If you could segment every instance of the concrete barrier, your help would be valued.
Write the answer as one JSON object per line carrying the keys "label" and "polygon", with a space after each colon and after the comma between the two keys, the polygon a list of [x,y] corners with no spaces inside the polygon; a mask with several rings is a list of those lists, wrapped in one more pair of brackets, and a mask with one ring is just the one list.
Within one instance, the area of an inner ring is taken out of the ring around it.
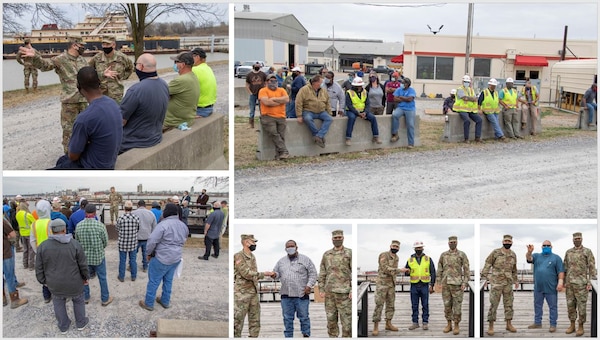
{"label": "concrete barrier", "polygon": [[[326,147],[322,148],[316,145],[306,124],[299,124],[296,119],[287,119],[286,138],[285,142],[290,156],[317,156],[325,154],[355,152],[376,149],[396,148],[408,145],[405,118],[400,118],[399,141],[390,143],[392,115],[376,115],[382,145],[372,142],[371,124],[368,120],[357,119],[354,126],[351,146],[345,146],[345,135],[348,117],[335,117],[326,136]],[[258,135],[258,148],[256,154],[258,160],[273,160],[276,154],[274,145],[269,136],[263,133],[261,125],[257,123]],[[416,116],[415,121],[415,146],[421,146],[419,130],[420,117]],[[321,120],[314,120],[318,129],[321,125]]]}
{"label": "concrete barrier", "polygon": [[228,326],[228,322],[207,321],[193,320],[163,319],[158,319],[156,337],[180,338],[181,337],[204,337],[227,338],[229,337]]}
{"label": "concrete barrier", "polygon": [[590,130],[594,131],[597,130],[597,112],[594,118],[594,123],[596,126],[592,127],[588,126],[589,113],[587,107],[583,108],[581,108],[579,112],[579,117],[577,122],[575,128],[583,130]]}
{"label": "concrete barrier", "polygon": [[[444,130],[441,140],[445,142],[460,142],[464,141],[463,125],[463,121],[459,114],[454,112],[448,112],[448,121],[445,123]],[[495,137],[493,128],[487,119],[481,114],[482,122],[482,139],[494,139]],[[541,112],[538,107],[538,116],[535,134],[542,133]],[[475,122],[471,121],[469,133],[469,139],[474,141],[475,135]],[[524,129],[520,130],[521,135],[524,136],[529,135],[529,128],[531,125],[531,117],[528,118],[527,127]],[[506,132],[504,125],[503,114],[499,112],[498,118],[500,126],[504,133]],[[521,120],[522,114],[521,110],[518,110],[519,114],[518,115],[519,123]]]}
{"label": "concrete barrier", "polygon": [[228,170],[228,163],[224,156],[224,150],[223,139],[225,116],[218,113],[213,113],[209,117],[197,119],[190,130],[184,131],[174,129],[164,133],[161,143],[149,148],[140,148],[132,149],[118,156],[115,168],[117,170]]}
{"label": "concrete barrier", "polygon": [[234,106],[239,106],[248,107],[249,100],[249,96],[247,91],[245,87],[235,87],[234,90]]}

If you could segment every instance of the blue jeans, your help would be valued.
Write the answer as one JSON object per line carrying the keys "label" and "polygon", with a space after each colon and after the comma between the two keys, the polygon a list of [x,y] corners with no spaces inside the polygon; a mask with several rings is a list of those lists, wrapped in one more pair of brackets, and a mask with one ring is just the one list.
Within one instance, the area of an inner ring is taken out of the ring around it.
{"label": "blue jeans", "polygon": [[464,139],[467,140],[469,139],[470,120],[472,120],[476,123],[475,130],[475,135],[476,139],[481,137],[482,129],[482,121],[481,117],[477,114],[476,113],[458,112],[463,121],[464,133]]}
{"label": "blue jeans", "polygon": [[597,110],[597,104],[595,103],[586,103],[586,105],[588,109],[588,123],[593,123],[594,121],[594,115]]}
{"label": "blue jeans", "polygon": [[[255,111],[258,99],[258,95],[250,94],[249,97],[249,118],[254,119],[255,115]],[[259,113],[260,111],[260,104],[259,106]]]}
{"label": "blue jeans", "polygon": [[[304,121],[307,125],[312,135],[317,137],[324,138],[328,131],[333,119],[326,111],[319,113],[315,113],[308,111],[304,111],[302,115]],[[313,119],[320,119],[323,123],[320,129],[317,130],[316,126]]]}
{"label": "blue jeans", "polygon": [[137,249],[133,251],[119,251],[119,278],[124,278],[125,276],[127,257],[129,258],[129,262],[131,273],[131,278],[134,279],[137,277],[137,262],[136,264]]}
{"label": "blue jeans", "polygon": [[209,117],[213,112],[213,105],[210,105],[212,106],[201,108],[202,107],[197,107],[196,115],[200,117]]}
{"label": "blue jeans", "polygon": [[179,262],[169,265],[163,264],[154,257],[149,261],[147,288],[145,298],[145,305],[153,308],[158,287],[162,281],[163,284],[162,289],[161,301],[164,306],[169,306],[170,302],[170,297],[172,289],[172,285],[174,274]]}
{"label": "blue jeans", "polygon": [[[147,240],[138,240],[138,245],[136,251],[136,260],[137,258],[137,251],[138,253],[141,247],[142,253],[142,259],[143,269],[147,269],[148,268],[147,251]],[[138,262],[136,261],[135,261],[136,263]]]}
{"label": "blue jeans", "polygon": [[282,311],[285,329],[284,334],[285,337],[293,337],[294,325],[294,318],[296,314],[300,322],[302,334],[310,336],[310,329],[309,306],[310,299],[303,299],[296,297],[281,297],[281,303]]}
{"label": "blue jeans", "polygon": [[414,147],[414,134],[416,111],[414,110],[407,110],[397,107],[392,114],[392,135],[398,134],[400,123],[400,117],[405,116],[406,125],[407,125],[408,144]]}
{"label": "blue jeans", "polygon": [[[346,132],[346,139],[351,139],[352,135],[353,128],[356,120],[358,116],[351,111],[346,111],[345,113],[348,118],[348,120]],[[366,120],[368,120],[371,124],[371,128],[373,136],[375,137],[379,136],[379,134],[377,122],[375,115],[374,115],[370,112],[366,112]]]}
{"label": "blue jeans", "polygon": [[538,325],[542,325],[543,307],[543,303],[545,298],[547,302],[549,307],[549,314],[550,326],[556,327],[557,323],[558,314],[557,307],[557,293],[552,294],[534,291],[534,307],[535,319],[534,323]]}
{"label": "blue jeans", "polygon": [[3,262],[3,273],[4,279],[6,282],[7,287],[8,285],[8,292],[11,293],[16,291],[16,286],[17,282],[15,272],[15,266],[14,257],[10,257],[12,258],[4,259]]}
{"label": "blue jeans", "polygon": [[[88,265],[89,273],[91,276],[95,272],[97,275],[99,281],[101,293],[101,302],[107,302],[109,298],[109,292],[106,273],[106,261],[104,258],[99,265]],[[85,300],[90,300],[90,290],[89,285],[84,285],[84,296]]]}
{"label": "blue jeans", "polygon": [[504,135],[502,131],[498,122],[498,115],[497,113],[494,113],[490,114],[485,114],[486,118],[491,124],[494,130],[494,133],[496,138],[500,138],[504,136]]}
{"label": "blue jeans", "polygon": [[295,99],[290,99],[290,100],[286,105],[286,118],[297,118],[296,112],[295,109]]}
{"label": "blue jeans", "polygon": [[410,293],[412,308],[412,322],[418,325],[418,309],[419,299],[421,300],[422,312],[422,320],[424,324],[428,323],[429,315],[429,305],[428,307],[429,289],[428,284],[411,284],[411,289]]}

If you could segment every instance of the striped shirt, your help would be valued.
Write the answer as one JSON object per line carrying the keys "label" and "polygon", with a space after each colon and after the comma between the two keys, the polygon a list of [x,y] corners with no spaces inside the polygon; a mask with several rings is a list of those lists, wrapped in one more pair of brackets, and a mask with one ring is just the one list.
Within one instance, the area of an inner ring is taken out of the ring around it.
{"label": "striped shirt", "polygon": [[94,218],[86,218],[78,223],[73,237],[80,243],[84,250],[85,255],[87,259],[88,265],[95,266],[100,265],[105,256],[105,250],[104,250],[108,243],[108,236],[105,225]]}
{"label": "striped shirt", "polygon": [[285,256],[278,261],[273,270],[276,274],[276,278],[281,280],[281,285],[280,294],[289,296],[290,297],[304,297],[304,290],[306,286],[312,287],[315,285],[317,278],[317,271],[312,261],[306,255],[299,254],[295,257],[290,259],[289,256]]}
{"label": "striped shirt", "polygon": [[126,212],[125,214],[119,217],[117,221],[115,226],[118,233],[118,247],[119,251],[123,251],[127,252],[136,250],[138,238],[137,238],[140,225],[140,221],[139,217],[135,216],[130,212]]}

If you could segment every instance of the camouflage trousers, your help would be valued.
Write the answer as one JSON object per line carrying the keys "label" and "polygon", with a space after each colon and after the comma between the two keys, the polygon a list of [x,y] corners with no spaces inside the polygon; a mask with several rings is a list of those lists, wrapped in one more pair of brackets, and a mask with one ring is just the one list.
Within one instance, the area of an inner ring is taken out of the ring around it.
{"label": "camouflage trousers", "polygon": [[500,301],[500,297],[502,296],[504,309],[505,320],[512,320],[513,316],[513,295],[512,284],[500,285],[495,285],[491,285],[489,296],[490,306],[488,313],[487,321],[496,321],[496,312]]}
{"label": "camouflage trousers", "polygon": [[446,321],[450,321],[461,322],[461,310],[463,298],[463,291],[461,285],[455,285],[444,284],[442,287],[442,297],[444,305],[444,312]]}
{"label": "camouflage trousers", "polygon": [[117,205],[111,205],[110,208],[110,217],[111,223],[112,223],[118,219],[119,206]]}
{"label": "camouflage trousers", "polygon": [[575,321],[577,318],[577,314],[579,314],[579,323],[586,323],[586,307],[588,296],[588,292],[586,284],[576,284],[568,283],[566,290],[566,299],[567,303],[568,317],[570,321]]}
{"label": "camouflage trousers", "polygon": [[386,286],[382,284],[377,284],[376,292],[375,297],[375,302],[376,306],[373,315],[373,322],[381,322],[381,316],[384,304],[385,304],[385,320],[392,320],[395,310],[395,286]]}
{"label": "camouflage trousers", "polygon": [[114,100],[119,104],[121,103],[124,93],[124,89],[122,85],[120,86],[116,84],[112,84],[108,85],[102,84],[100,88],[102,92],[103,95],[105,95]]}
{"label": "camouflage trousers", "polygon": [[61,124],[63,136],[63,148],[66,155],[68,152],[68,147],[73,128],[74,123],[76,118],[80,112],[84,111],[87,107],[88,103],[62,103],[61,108]]}
{"label": "camouflage trousers", "polygon": [[325,307],[327,322],[328,333],[329,337],[339,337],[338,316],[342,326],[342,337],[352,337],[352,302],[349,297],[349,293],[326,293],[325,300]]}
{"label": "camouflage trousers", "polygon": [[249,337],[258,337],[260,330],[260,310],[259,295],[256,293],[240,293],[236,292],[234,295],[234,337],[240,338],[241,335],[246,315],[248,315],[249,333]]}
{"label": "camouflage trousers", "polygon": [[32,86],[35,90],[38,86],[38,70],[33,66],[25,66],[24,69],[24,85],[25,89],[29,89],[29,79],[31,75],[32,81]]}

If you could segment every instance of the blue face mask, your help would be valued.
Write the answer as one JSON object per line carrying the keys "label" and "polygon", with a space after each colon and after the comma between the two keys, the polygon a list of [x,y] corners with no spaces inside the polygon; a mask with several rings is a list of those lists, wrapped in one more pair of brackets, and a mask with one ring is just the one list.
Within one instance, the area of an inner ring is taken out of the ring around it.
{"label": "blue face mask", "polygon": [[552,251],[551,247],[543,247],[542,250],[542,254],[551,254],[552,252]]}
{"label": "blue face mask", "polygon": [[290,254],[290,256],[295,254],[296,252],[296,248],[294,247],[288,247],[290,248],[286,248],[286,251],[289,256]]}
{"label": "blue face mask", "polygon": [[179,70],[176,63],[175,65],[174,63],[173,68],[173,69],[177,74],[179,71]]}
{"label": "blue face mask", "polygon": [[469,87],[470,83],[468,82],[463,82],[463,86],[465,87]]}

